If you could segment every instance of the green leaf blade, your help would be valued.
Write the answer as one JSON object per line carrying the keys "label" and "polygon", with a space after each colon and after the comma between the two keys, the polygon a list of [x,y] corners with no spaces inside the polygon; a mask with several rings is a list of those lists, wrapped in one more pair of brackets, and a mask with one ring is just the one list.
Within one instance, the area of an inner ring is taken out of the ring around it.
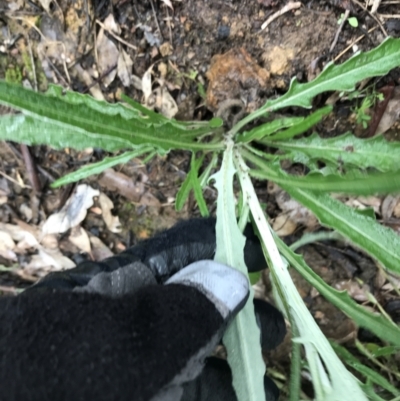
{"label": "green leaf blade", "polygon": [[264,139],[264,143],[270,146],[276,147],[286,152],[284,157],[290,160],[307,165],[312,161],[321,161],[329,163],[336,166],[364,168],[374,167],[379,171],[395,171],[400,169],[399,161],[400,159],[400,143],[396,142],[387,142],[381,135],[367,140],[358,138],[350,133],[347,133],[340,136],[328,139],[324,139],[315,134],[305,138],[298,139],[295,141],[281,141],[275,142]]}
{"label": "green leaf blade", "polygon": [[336,66],[332,63],[328,64],[319,76],[309,83],[301,84],[295,79],[292,80],[289,90],[286,94],[278,99],[267,102],[261,109],[265,111],[271,111],[290,106],[298,106],[306,108],[311,107],[311,102],[314,97],[324,92],[331,91],[350,91],[354,89],[355,84],[367,78],[374,76],[381,76],[386,74],[392,69],[399,65],[400,53],[400,39],[395,39],[389,37],[376,48],[368,52],[357,54],[342,64]]}
{"label": "green leaf blade", "polygon": [[[131,112],[121,113],[122,107],[111,108],[115,113],[112,118],[102,110],[96,110],[97,106],[101,108],[106,106],[97,101],[82,101],[82,95],[70,94],[65,100],[61,97],[46,95],[29,90],[19,86],[0,81],[0,102],[22,111],[33,118],[62,126],[71,130],[78,130],[94,137],[99,136],[106,136],[116,141],[122,142],[134,147],[141,145],[154,145],[167,151],[171,149],[204,150],[222,150],[223,146],[221,143],[199,143],[190,138],[186,139],[180,137],[179,132],[185,134],[192,130],[180,129],[171,121],[166,122],[160,127],[153,124],[140,116],[136,116]],[[80,147],[79,141],[72,141],[71,147]],[[42,143],[46,143],[44,138],[39,136]],[[207,133],[212,129],[208,128]],[[18,136],[15,140],[19,141]]]}
{"label": "green leaf blade", "polygon": [[281,253],[288,261],[310,284],[316,288],[318,292],[339,309],[353,320],[356,324],[369,330],[385,341],[389,341],[396,345],[400,345],[400,327],[398,327],[381,315],[376,315],[359,305],[351,298],[347,292],[335,290],[331,287],[307,265],[301,256],[296,254],[278,238],[276,238],[277,245]]}
{"label": "green leaf blade", "polygon": [[[227,349],[229,363],[232,370],[233,384],[239,401],[265,401],[263,378],[265,371],[265,366],[261,356],[260,333],[255,318],[254,309],[252,301],[253,296],[252,291],[245,307],[238,315],[227,330],[224,336],[223,341]],[[216,226],[217,244],[215,260],[219,262],[236,268],[247,275],[247,270],[244,260],[244,251],[245,239],[238,227],[235,212],[235,199],[233,191],[233,178],[235,171],[232,160],[233,154],[233,143],[229,143],[225,151],[221,168],[219,172],[213,176],[218,193],[217,206],[217,222]]]}
{"label": "green leaf blade", "polygon": [[55,188],[84,179],[92,175],[101,174],[105,170],[119,164],[123,164],[134,158],[141,156],[145,153],[149,152],[154,149],[148,147],[141,147],[133,151],[127,152],[117,156],[104,158],[102,161],[81,167],[80,169],[74,172],[67,174],[61,178],[52,183],[50,187]]}
{"label": "green leaf blade", "polygon": [[387,270],[396,274],[400,274],[400,238],[392,229],[383,226],[369,217],[360,213],[326,194],[321,194],[282,185],[283,189],[288,192],[291,197],[301,203],[312,211],[323,225],[330,227],[351,240],[354,244],[362,249],[381,263]]}

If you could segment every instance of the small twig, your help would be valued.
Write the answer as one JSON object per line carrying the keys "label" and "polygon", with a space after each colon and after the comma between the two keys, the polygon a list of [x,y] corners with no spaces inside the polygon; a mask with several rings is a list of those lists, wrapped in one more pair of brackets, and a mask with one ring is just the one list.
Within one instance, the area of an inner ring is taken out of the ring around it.
{"label": "small twig", "polygon": [[[335,62],[339,59],[353,47],[354,45],[355,44],[362,40],[366,35],[364,34],[360,36],[354,41],[346,48],[337,56],[336,57],[333,61]],[[367,31],[369,33],[373,32],[376,28],[377,30],[377,26],[374,27]]]}
{"label": "small twig", "polygon": [[47,62],[53,70],[57,76],[62,82],[64,87],[69,88],[70,88],[70,85],[65,79],[62,75],[61,73],[51,60],[48,58],[46,54],[43,54],[43,56]]}
{"label": "small twig", "polygon": [[118,36],[104,25],[103,23],[96,19],[96,23],[102,28],[108,32],[112,37],[121,43],[132,49],[137,50],[137,47],[127,42]]}
{"label": "small twig", "polygon": [[380,17],[388,19],[400,19],[400,14],[379,14],[379,18]]}
{"label": "small twig", "polygon": [[28,177],[29,180],[35,192],[40,193],[42,189],[40,181],[37,173],[36,166],[31,155],[29,147],[25,144],[21,144],[20,147]]}
{"label": "small twig", "polygon": [[25,188],[32,189],[32,187],[23,183],[22,184],[16,180],[4,173],[5,172],[0,171],[0,175],[1,175],[8,180],[13,183],[17,185],[22,188]]}
{"label": "small twig", "polygon": [[388,35],[380,20],[379,19],[376,15],[372,13],[357,0],[353,0],[353,2],[359,6],[361,8],[373,18],[377,23],[385,36],[387,37]]}
{"label": "small twig", "polygon": [[172,17],[171,19],[169,15],[169,11],[168,7],[164,7],[166,8],[167,16],[167,21],[168,21],[167,25],[169,29],[169,34],[171,46],[173,44],[172,31],[171,27],[171,23]]}
{"label": "small twig", "polygon": [[350,10],[348,10],[346,9],[340,24],[335,35],[334,39],[332,43],[329,51],[332,52],[336,45],[340,34],[342,30],[344,25],[348,18],[350,14]]}
{"label": "small twig", "polygon": [[[8,142],[4,142],[4,143],[9,149],[12,154],[15,158],[19,165],[23,166],[22,165],[21,159],[23,158],[21,153],[15,146]],[[38,164],[37,168],[39,172],[51,182],[54,182],[55,180],[54,176],[52,175],[39,165]]]}
{"label": "small twig", "polygon": [[275,13],[270,16],[261,26],[261,31],[262,31],[273,21],[285,13],[294,9],[300,8],[303,4],[300,2],[290,2],[287,4],[281,9]]}
{"label": "small twig", "polygon": [[150,2],[152,9],[154,17],[158,30],[160,34],[161,39],[164,40],[160,27],[158,22],[157,15],[155,11],[153,0],[150,0]]}
{"label": "small twig", "polygon": [[381,3],[381,0],[374,0],[370,11],[371,11],[372,14],[375,14],[377,11]]}

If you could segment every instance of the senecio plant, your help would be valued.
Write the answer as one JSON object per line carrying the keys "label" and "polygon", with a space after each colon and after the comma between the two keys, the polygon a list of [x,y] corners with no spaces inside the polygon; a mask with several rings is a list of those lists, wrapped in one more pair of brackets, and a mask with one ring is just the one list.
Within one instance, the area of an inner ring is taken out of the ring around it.
{"label": "senecio plant", "polygon": [[[0,139],[30,144],[46,144],[56,148],[72,147],[78,149],[97,147],[111,152],[125,150],[122,154],[85,167],[58,180],[54,186],[76,181],[138,156],[149,157],[176,149],[192,151],[191,168],[177,195],[176,206],[179,211],[192,189],[202,215],[209,213],[201,190],[212,178],[218,191],[217,208],[217,241],[216,260],[246,272],[243,250],[245,241],[241,231],[250,217],[257,227],[269,267],[277,302],[291,324],[293,336],[292,364],[289,399],[295,401],[300,399],[300,347],[305,351],[305,363],[312,379],[316,401],[344,401],[383,400],[374,391],[379,388],[398,399],[400,393],[386,378],[356,360],[348,351],[326,339],[312,317],[295,287],[288,271],[289,267],[296,269],[318,292],[352,319],[359,326],[367,329],[396,350],[400,345],[400,328],[384,314],[373,313],[357,303],[345,292],[337,291],[328,285],[290,248],[283,243],[272,230],[258,199],[251,178],[273,181],[316,215],[321,224],[332,229],[371,256],[389,273],[400,274],[400,237],[392,230],[382,226],[371,216],[348,207],[329,195],[335,193],[362,195],[400,191],[400,144],[386,142],[381,136],[362,141],[350,133],[324,140],[315,133],[307,137],[295,138],[299,134],[306,132],[332,110],[326,106],[305,117],[282,117],[247,130],[248,124],[290,106],[310,109],[313,97],[328,91],[351,92],[357,82],[375,76],[381,76],[400,65],[400,39],[389,38],[371,52],[357,54],[341,65],[328,64],[321,74],[311,82],[302,84],[293,79],[287,94],[269,101],[258,110],[248,115],[226,132],[219,119],[203,122],[182,122],[168,119],[125,97],[125,104],[109,104],[53,86],[43,95],[6,82],[0,82],[0,102],[19,110],[21,114],[3,116],[0,120]],[[263,378],[265,369],[259,344],[259,330],[256,324],[252,303],[251,299],[229,328],[224,338],[236,393],[240,401],[264,401]],[[309,173],[302,177],[289,175],[279,166],[282,158],[307,165]],[[360,374],[358,380],[348,370],[336,354]],[[240,187],[238,207],[235,201],[233,185],[236,180]],[[264,144],[266,148],[280,150],[272,154],[255,147],[255,143]],[[206,155],[208,164],[201,170]],[[219,171],[211,176],[219,165]]]}

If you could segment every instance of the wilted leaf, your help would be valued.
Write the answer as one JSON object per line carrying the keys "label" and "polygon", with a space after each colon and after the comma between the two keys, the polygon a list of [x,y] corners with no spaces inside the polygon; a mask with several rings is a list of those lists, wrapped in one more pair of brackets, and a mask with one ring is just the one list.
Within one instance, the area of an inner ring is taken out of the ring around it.
{"label": "wilted leaf", "polygon": [[45,234],[58,233],[62,233],[82,222],[86,216],[88,207],[89,209],[93,204],[93,197],[97,196],[101,193],[85,184],[81,184],[76,189],[76,190],[66,203],[61,211],[50,216],[46,221],[42,228],[42,232]]}

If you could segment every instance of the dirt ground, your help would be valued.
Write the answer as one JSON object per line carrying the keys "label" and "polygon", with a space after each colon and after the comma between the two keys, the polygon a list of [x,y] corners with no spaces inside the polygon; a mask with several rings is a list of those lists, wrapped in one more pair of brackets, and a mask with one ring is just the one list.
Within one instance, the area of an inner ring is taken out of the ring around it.
{"label": "dirt ground", "polygon": [[[165,0],[139,1],[113,0],[65,0],[51,1],[0,0],[0,77],[43,91],[51,83],[112,102],[118,101],[123,93],[147,105],[152,101],[163,114],[183,120],[208,119],[220,111],[221,104],[228,100],[241,100],[245,106],[243,113],[255,110],[269,98],[285,93],[293,76],[301,82],[307,82],[315,77],[329,61],[341,63],[359,50],[366,51],[378,46],[386,36],[400,37],[400,2],[383,2],[374,14],[366,1],[357,2],[346,0],[286,2],[270,0]],[[175,209],[176,194],[189,169],[190,153],[174,151],[146,162],[136,159],[84,181],[86,194],[94,199],[81,209],[84,216],[77,226],[62,233],[48,233],[47,242],[38,244],[39,233],[47,218],[60,210],[78,187],[72,185],[52,190],[48,185],[58,178],[86,164],[101,160],[109,154],[99,149],[55,151],[46,146],[26,147],[10,142],[0,144],[0,240],[9,244],[0,248],[0,294],[16,293],[50,271],[70,267],[87,258],[98,260],[122,250],[183,218],[200,215],[192,196],[179,213]],[[384,284],[382,273],[370,258],[347,244],[336,241],[324,241],[300,248],[308,264],[333,287],[347,290],[360,303],[366,302],[369,290],[396,320],[400,322],[400,299]],[[362,332],[348,319],[325,300],[300,277],[292,273],[301,295],[325,334],[357,354],[354,341],[377,342],[369,333]],[[274,227],[289,245],[305,233],[321,229],[311,215],[296,221],[289,227],[285,224],[285,202],[277,191],[256,182],[257,190]],[[354,112],[360,104],[358,99],[335,103],[334,112],[318,125],[318,132],[326,138],[351,130],[360,137],[368,136],[368,129],[357,120]],[[395,213],[398,197],[346,198],[349,204],[373,207],[378,218],[395,229],[399,230],[399,219]],[[285,343],[267,356],[270,373],[282,389],[284,401],[287,390],[290,336]],[[400,85],[400,68],[386,76],[364,84],[379,87]],[[384,131],[389,140],[398,140],[399,122],[395,119]],[[211,212],[215,210],[216,190],[207,186],[205,196]],[[260,295],[269,297],[270,283],[266,275],[256,290]],[[352,19],[344,22],[341,31],[339,21],[347,12]],[[328,100],[328,96],[322,96],[315,101],[320,107]],[[400,377],[388,375],[391,382],[399,387]],[[304,395],[313,396],[304,378]],[[388,214],[389,203],[394,214]],[[0,107],[3,114],[11,111]],[[351,26],[355,18],[359,26]],[[292,110],[297,116],[302,110]]]}

